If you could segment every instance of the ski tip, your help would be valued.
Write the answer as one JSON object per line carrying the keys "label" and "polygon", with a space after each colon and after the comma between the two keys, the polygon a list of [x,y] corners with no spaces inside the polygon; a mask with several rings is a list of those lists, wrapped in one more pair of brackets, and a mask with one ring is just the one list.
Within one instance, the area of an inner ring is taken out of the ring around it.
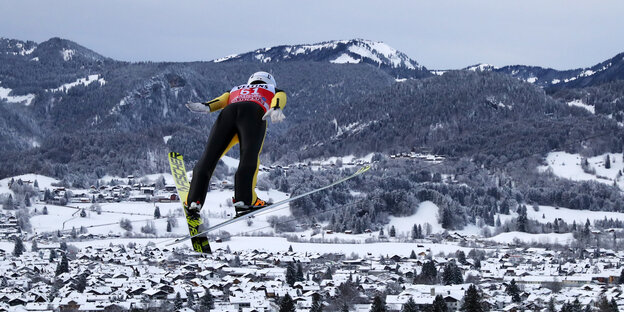
{"label": "ski tip", "polygon": [[181,158],[182,156],[182,154],[175,152],[169,152],[168,155],[169,157],[176,158]]}

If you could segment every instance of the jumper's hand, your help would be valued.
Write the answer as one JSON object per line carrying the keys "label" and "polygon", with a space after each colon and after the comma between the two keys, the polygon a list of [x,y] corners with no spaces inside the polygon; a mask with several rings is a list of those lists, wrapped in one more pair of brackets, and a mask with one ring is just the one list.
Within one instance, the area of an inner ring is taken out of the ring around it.
{"label": "jumper's hand", "polygon": [[190,111],[202,113],[209,113],[210,111],[210,106],[205,104],[206,103],[189,102],[184,105],[190,110]]}
{"label": "jumper's hand", "polygon": [[266,112],[262,118],[262,120],[266,120],[270,118],[273,124],[274,123],[278,123],[284,120],[285,116],[280,108],[272,108]]}

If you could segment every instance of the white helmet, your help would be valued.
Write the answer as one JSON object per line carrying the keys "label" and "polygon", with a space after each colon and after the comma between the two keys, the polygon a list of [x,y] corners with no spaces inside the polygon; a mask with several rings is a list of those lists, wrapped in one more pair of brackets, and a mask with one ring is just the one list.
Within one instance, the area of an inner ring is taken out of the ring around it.
{"label": "white helmet", "polygon": [[276,83],[274,77],[270,74],[266,72],[262,71],[261,71],[253,74],[252,74],[248,80],[248,84],[250,84],[257,81],[261,81],[266,84],[270,84],[276,87]]}

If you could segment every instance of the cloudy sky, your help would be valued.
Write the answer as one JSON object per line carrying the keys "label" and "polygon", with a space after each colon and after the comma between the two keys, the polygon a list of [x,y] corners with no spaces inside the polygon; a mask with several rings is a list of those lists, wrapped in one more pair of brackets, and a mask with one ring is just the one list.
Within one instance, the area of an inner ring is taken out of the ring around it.
{"label": "cloudy sky", "polygon": [[149,0],[0,0],[0,37],[41,42],[53,37],[67,38],[113,59],[132,61],[187,61],[210,60],[224,56],[276,45],[310,43],[339,39],[361,38],[385,42],[430,69],[446,69],[461,68],[478,63],[489,63],[497,66],[520,64],[566,69],[591,66],[624,51],[624,23],[621,14],[624,10],[624,1],[530,0],[456,0],[415,1],[372,0],[346,1],[337,0],[291,1]]}

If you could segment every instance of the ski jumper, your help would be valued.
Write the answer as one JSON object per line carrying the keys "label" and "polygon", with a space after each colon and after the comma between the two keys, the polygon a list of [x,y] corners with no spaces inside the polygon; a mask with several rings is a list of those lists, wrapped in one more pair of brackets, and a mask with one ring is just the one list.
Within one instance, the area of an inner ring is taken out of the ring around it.
{"label": "ski jumper", "polygon": [[209,186],[209,181],[220,158],[228,152],[230,148],[239,143],[240,147],[240,160],[238,168],[235,174],[235,201],[242,201],[247,205],[253,205],[257,199],[255,189],[260,161],[259,156],[262,150],[268,122],[261,120],[266,111],[272,108],[283,109],[286,103],[286,95],[284,91],[280,90],[269,84],[248,84],[238,86],[205,104],[209,105],[211,112],[222,110],[214,124],[211,130],[206,148],[201,158],[195,166],[188,196],[187,203],[199,202],[203,206]]}

